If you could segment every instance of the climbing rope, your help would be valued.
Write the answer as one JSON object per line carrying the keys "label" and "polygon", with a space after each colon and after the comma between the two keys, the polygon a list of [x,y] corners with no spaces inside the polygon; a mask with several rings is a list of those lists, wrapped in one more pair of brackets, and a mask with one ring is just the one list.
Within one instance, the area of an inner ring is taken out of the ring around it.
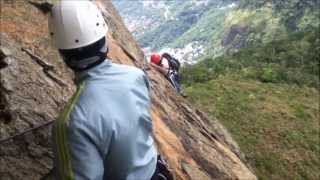
{"label": "climbing rope", "polygon": [[32,128],[26,130],[22,132],[21,132],[9,137],[1,139],[0,142],[0,144],[2,144],[8,141],[17,137],[22,136],[26,134],[40,129],[41,128],[48,126],[54,122],[54,120],[50,121],[49,121],[45,123]]}

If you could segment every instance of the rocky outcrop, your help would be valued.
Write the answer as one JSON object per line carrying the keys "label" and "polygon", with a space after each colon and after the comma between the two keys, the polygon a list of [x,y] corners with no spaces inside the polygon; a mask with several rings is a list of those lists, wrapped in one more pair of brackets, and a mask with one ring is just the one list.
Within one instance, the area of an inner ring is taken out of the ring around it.
{"label": "rocky outcrop", "polygon": [[242,25],[233,25],[225,36],[222,40],[222,46],[223,46],[230,49],[240,49],[246,47],[247,41],[248,36],[250,32],[250,28],[248,26]]}
{"label": "rocky outcrop", "polygon": [[[50,124],[57,116],[63,106],[74,91],[75,87],[72,82],[72,73],[64,66],[57,53],[51,46],[47,31],[46,16],[36,8],[25,1],[1,1],[1,20],[0,75],[0,140],[39,126],[44,125],[37,129],[0,143],[0,179],[50,179],[53,166],[52,161],[52,153],[50,147]],[[152,116],[156,141],[159,152],[166,157],[177,179],[194,179],[198,180],[211,179],[257,179],[243,162],[244,159],[238,147],[229,134],[217,120],[208,118],[205,114],[194,108],[182,97],[176,94],[168,82],[155,69],[147,70],[151,82],[152,92]],[[103,11],[110,30],[108,36],[110,52],[108,56],[117,63],[122,63],[136,66],[141,68],[145,68],[143,53],[123,23],[110,1],[102,1],[97,2]]]}

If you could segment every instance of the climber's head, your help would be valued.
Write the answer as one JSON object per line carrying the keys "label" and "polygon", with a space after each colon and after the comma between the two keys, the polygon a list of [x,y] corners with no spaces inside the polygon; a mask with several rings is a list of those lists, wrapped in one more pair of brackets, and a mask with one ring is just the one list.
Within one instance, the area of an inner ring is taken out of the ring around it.
{"label": "climber's head", "polygon": [[86,70],[102,62],[105,58],[107,51],[106,36],[108,29],[106,22],[105,22],[101,12],[93,2],[86,0],[77,1],[63,0],[59,0],[53,7],[48,21],[50,37],[52,37],[54,44],[58,49],[64,60],[69,67],[76,71]]}
{"label": "climber's head", "polygon": [[161,56],[158,54],[152,54],[150,60],[152,63],[157,64],[159,65],[161,62]]}

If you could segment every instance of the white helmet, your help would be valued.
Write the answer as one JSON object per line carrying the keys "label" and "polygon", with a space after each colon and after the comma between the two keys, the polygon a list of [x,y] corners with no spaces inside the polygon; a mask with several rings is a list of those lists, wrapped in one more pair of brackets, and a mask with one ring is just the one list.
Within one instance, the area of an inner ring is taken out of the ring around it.
{"label": "white helmet", "polygon": [[87,0],[60,0],[53,6],[51,14],[48,21],[49,25],[49,30],[50,34],[53,39],[55,46],[59,49],[73,49],[82,47],[87,46],[97,41],[106,36],[108,29],[107,25],[100,11],[94,3]]}

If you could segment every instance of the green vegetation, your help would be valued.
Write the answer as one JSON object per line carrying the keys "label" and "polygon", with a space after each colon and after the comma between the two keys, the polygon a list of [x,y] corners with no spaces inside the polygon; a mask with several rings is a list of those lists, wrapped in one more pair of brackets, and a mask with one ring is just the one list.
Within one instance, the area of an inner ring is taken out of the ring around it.
{"label": "green vegetation", "polygon": [[[180,48],[185,46],[190,43],[195,41],[199,41],[203,46],[209,46],[214,40],[214,44],[217,45],[221,44],[221,39],[223,35],[223,26],[225,17],[227,13],[231,10],[230,8],[224,9],[219,9],[220,6],[225,6],[234,1],[232,0],[225,1],[215,0],[210,0],[207,5],[196,6],[194,1],[166,1],[169,8],[170,16],[169,20],[164,22],[154,29],[153,29],[138,37],[137,38],[139,42],[142,47],[150,47],[154,50],[158,50],[165,47]],[[222,48],[217,48],[217,46],[214,46],[214,52],[218,52]]]}
{"label": "green vegetation", "polygon": [[308,32],[320,26],[320,11],[316,8],[320,5],[318,0],[297,0],[287,1],[263,0],[259,1],[249,0],[241,0],[238,8],[229,13],[224,23],[225,34],[223,39],[225,51],[235,50],[250,46],[257,44],[264,44],[279,40],[286,38],[293,33],[300,32]]}
{"label": "green vegetation", "polygon": [[[160,49],[166,45],[167,44],[172,42],[178,37],[183,34],[186,30],[192,26],[192,18],[188,19],[180,20],[172,20],[168,21],[164,24],[161,25],[154,30],[148,32],[141,37],[139,41],[142,47],[150,47],[153,49]],[[186,21],[191,21],[187,24]]]}
{"label": "green vegetation", "polygon": [[209,7],[199,6],[200,7],[194,6],[194,2],[190,1],[168,1],[167,6],[168,4],[170,15],[169,19],[156,28],[150,31],[147,31],[145,34],[138,38],[140,43],[142,47],[151,47],[151,49],[156,49],[158,50],[164,47],[169,45],[171,43],[175,43],[175,40],[182,36],[186,32],[197,23],[202,14],[208,11]]}
{"label": "green vegetation", "polygon": [[209,57],[207,57],[193,67],[184,69],[184,80],[187,85],[190,85],[194,83],[203,83],[222,75],[229,74],[237,74],[237,76],[247,79],[254,79],[263,82],[265,82],[296,84],[301,86],[318,87],[319,85],[319,63],[320,59],[319,55],[320,47],[320,39],[319,35],[320,31],[319,29],[316,31],[305,33],[295,33],[284,39],[278,40],[265,44],[261,44],[247,48],[242,49],[238,52],[231,55],[224,55],[213,60]]}
{"label": "green vegetation", "polygon": [[207,45],[210,43],[210,39],[213,37],[218,36],[221,40],[223,33],[223,29],[218,27],[222,27],[226,15],[228,11],[224,10],[212,9],[203,14],[203,16],[197,21],[198,22],[194,25],[186,32],[181,36],[176,39],[173,44],[169,46],[176,47],[183,47],[187,44],[194,41],[197,41]]}
{"label": "green vegetation", "polygon": [[275,39],[279,39],[279,37],[283,37],[287,34],[286,27],[281,23],[282,16],[274,16],[272,8],[264,7],[257,10],[252,10],[242,9],[236,10],[229,14],[225,22],[225,29],[229,29],[234,26],[245,27],[249,28],[249,34],[244,34],[247,44],[262,43],[267,43]]}
{"label": "green vegetation", "polygon": [[228,129],[238,143],[245,154],[249,162],[254,168],[256,175],[261,179],[317,179],[320,174],[317,168],[320,166],[319,157],[319,103],[318,105],[319,94],[317,90],[312,88],[293,86],[284,84],[262,83],[258,81],[238,79],[232,76],[222,76],[204,83],[197,83],[184,89],[189,98],[194,103],[200,108],[208,112],[210,116],[218,118]]}
{"label": "green vegetation", "polygon": [[317,179],[320,175],[318,169],[320,165],[319,156],[320,151],[319,142],[319,65],[320,39],[319,30],[309,32],[293,33],[282,39],[263,44],[256,45],[240,50],[236,53],[215,58],[206,57],[199,63],[190,67],[185,67],[182,71],[184,90],[190,101],[213,117],[217,117],[229,130],[246,155],[249,162],[254,168],[255,172],[260,179]]}

